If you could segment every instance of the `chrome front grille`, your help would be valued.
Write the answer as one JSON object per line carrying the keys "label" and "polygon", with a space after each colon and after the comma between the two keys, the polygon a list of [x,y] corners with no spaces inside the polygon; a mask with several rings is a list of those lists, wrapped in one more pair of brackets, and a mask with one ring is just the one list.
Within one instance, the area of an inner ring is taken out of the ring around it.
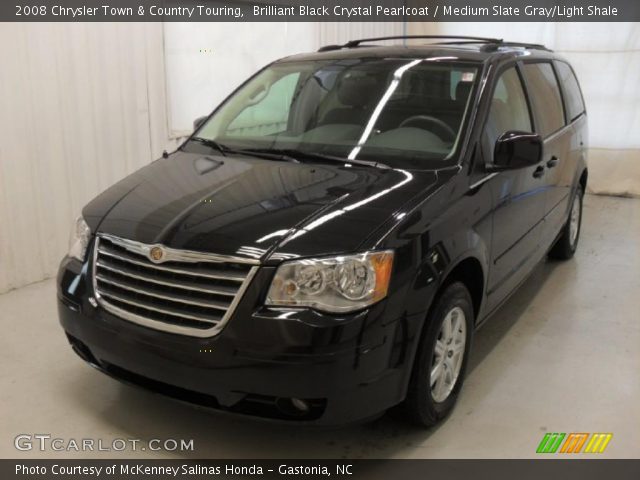
{"label": "chrome front grille", "polygon": [[[102,307],[121,318],[155,329],[175,333],[200,337],[212,336],[219,332],[230,317],[257,270],[257,261],[238,257],[229,257],[191,251],[171,249],[160,245],[149,245],[108,235],[101,235],[96,238],[93,267],[93,285],[97,300]],[[160,260],[153,260],[153,253],[161,255]]]}

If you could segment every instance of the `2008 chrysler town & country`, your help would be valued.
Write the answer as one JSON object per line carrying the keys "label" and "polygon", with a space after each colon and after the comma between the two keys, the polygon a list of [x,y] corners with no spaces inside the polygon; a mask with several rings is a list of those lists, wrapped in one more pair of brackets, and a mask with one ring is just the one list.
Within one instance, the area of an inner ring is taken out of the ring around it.
{"label": "2008 chrysler town & country", "polygon": [[273,62],[242,85],[207,118],[197,120],[195,133],[177,149],[114,185],[88,204],[76,223],[69,253],[62,261],[58,278],[59,318],[73,349],[86,361],[113,377],[197,404],[235,413],[308,423],[337,424],[368,418],[401,403],[415,423],[431,425],[451,411],[461,388],[474,330],[498,308],[545,256],[569,259],[577,247],[586,181],[587,117],[578,82],[569,64],[542,46],[466,37],[418,46],[373,46],[378,39],[356,41]]}

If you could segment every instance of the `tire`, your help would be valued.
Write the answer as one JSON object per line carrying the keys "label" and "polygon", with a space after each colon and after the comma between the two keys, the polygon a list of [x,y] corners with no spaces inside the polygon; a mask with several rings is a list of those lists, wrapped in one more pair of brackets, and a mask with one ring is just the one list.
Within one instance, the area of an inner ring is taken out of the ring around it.
{"label": "tire", "polygon": [[582,186],[578,185],[572,201],[571,207],[568,218],[563,228],[559,237],[550,250],[548,256],[553,259],[562,260],[567,260],[573,257],[577,248],[579,239],[582,220],[583,202],[583,193]]}
{"label": "tire", "polygon": [[[460,281],[451,284],[440,294],[427,318],[414,364],[407,395],[403,405],[405,413],[411,422],[424,427],[432,426],[449,414],[454,406],[462,386],[470,349],[474,324],[474,316],[471,297],[466,287]],[[450,328],[452,343],[442,343],[443,336],[447,337],[445,319]],[[436,354],[436,344],[445,349],[444,354]],[[462,358],[456,357],[454,350],[461,352]],[[445,372],[442,377],[438,372]],[[464,338],[464,345],[460,344]],[[457,376],[455,371],[459,367]],[[456,335],[456,322],[458,322]]]}

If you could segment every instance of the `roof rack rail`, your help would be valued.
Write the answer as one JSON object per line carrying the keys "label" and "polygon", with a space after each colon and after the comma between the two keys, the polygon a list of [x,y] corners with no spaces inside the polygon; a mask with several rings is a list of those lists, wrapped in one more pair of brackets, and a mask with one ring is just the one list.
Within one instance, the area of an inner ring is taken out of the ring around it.
{"label": "roof rack rail", "polygon": [[447,35],[402,35],[400,36],[396,36],[380,37],[352,40],[342,45],[328,45],[319,49],[319,51],[326,51],[347,48],[354,48],[365,42],[372,42],[392,40],[431,39],[455,39],[468,41],[470,43],[499,43],[503,41],[502,39],[469,36]]}
{"label": "roof rack rail", "polygon": [[541,44],[517,42],[502,41],[502,42],[494,44],[488,44],[482,47],[483,50],[488,51],[496,50],[501,47],[518,47],[535,49],[547,51],[551,52],[552,50]]}
{"label": "roof rack rail", "polygon": [[319,51],[317,52],[322,52],[335,50],[339,50],[343,48],[343,45],[325,45],[327,46],[323,46],[317,50]]}
{"label": "roof rack rail", "polygon": [[317,52],[354,48],[361,46],[361,43],[391,40],[430,39],[438,40],[442,39],[451,41],[434,43],[435,45],[439,44],[444,45],[454,45],[473,44],[477,43],[486,44],[481,48],[486,51],[497,50],[498,48],[507,46],[537,49],[552,51],[543,45],[539,44],[503,41],[503,39],[483,37],[450,35],[403,35],[401,36],[394,36],[370,38],[352,40],[342,45],[329,45],[321,47]]}
{"label": "roof rack rail", "polygon": [[394,36],[370,38],[353,40],[348,42],[343,45],[343,48],[352,48],[360,46],[361,43],[368,42],[405,39],[409,40],[414,39],[450,39],[455,40],[455,39],[478,42],[479,43],[499,43],[503,41],[502,39],[469,36],[447,35],[405,35],[401,36]]}

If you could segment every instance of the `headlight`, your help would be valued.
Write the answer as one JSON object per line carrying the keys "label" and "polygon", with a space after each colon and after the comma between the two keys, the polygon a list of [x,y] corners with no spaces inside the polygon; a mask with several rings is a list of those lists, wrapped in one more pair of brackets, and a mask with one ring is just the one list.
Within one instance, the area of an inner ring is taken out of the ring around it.
{"label": "headlight", "polygon": [[75,220],[70,236],[68,256],[78,259],[82,262],[85,256],[91,233],[90,229],[82,217],[80,216]]}
{"label": "headlight", "polygon": [[279,267],[272,282],[266,301],[267,306],[309,307],[324,311],[337,313],[353,311],[369,306],[384,298],[387,294],[393,262],[393,251],[382,251],[326,258],[308,259],[286,262]]}

